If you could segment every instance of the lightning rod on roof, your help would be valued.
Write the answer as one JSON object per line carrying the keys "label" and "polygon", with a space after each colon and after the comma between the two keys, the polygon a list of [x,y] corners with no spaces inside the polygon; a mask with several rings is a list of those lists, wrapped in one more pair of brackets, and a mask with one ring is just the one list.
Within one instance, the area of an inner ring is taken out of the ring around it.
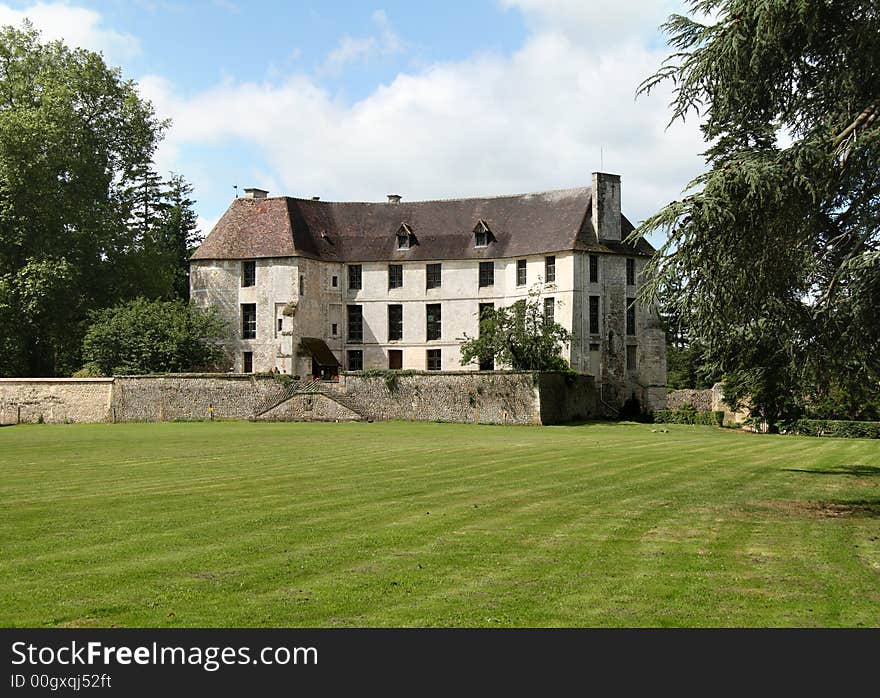
{"label": "lightning rod on roof", "polygon": [[238,187],[237,185],[233,185],[233,189],[235,190],[235,197],[237,200],[238,196]]}
{"label": "lightning rod on roof", "polygon": [[600,146],[600,170],[604,172],[604,146]]}

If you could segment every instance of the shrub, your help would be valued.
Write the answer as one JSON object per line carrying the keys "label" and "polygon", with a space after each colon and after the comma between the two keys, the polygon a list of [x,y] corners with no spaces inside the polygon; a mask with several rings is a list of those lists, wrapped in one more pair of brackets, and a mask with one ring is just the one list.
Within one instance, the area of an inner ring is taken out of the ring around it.
{"label": "shrub", "polygon": [[829,436],[847,438],[880,438],[880,422],[832,420],[801,419],[794,423],[792,431],[798,434],[812,436]]}
{"label": "shrub", "polygon": [[139,298],[124,304],[92,313],[91,322],[83,340],[83,354],[88,370],[107,375],[118,375],[193,371],[219,367],[223,354],[218,341],[228,330],[214,309],[204,311],[180,301],[155,301]]}
{"label": "shrub", "polygon": [[698,425],[718,426],[719,428],[723,423],[723,419],[724,413],[721,411],[699,412],[689,405],[687,405],[677,410],[657,410],[653,412],[654,423],[668,423]]}

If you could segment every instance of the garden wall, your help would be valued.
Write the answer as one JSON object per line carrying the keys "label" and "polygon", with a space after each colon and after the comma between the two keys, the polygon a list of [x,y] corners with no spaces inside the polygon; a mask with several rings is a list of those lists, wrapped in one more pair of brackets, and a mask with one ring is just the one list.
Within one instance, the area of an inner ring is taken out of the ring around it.
{"label": "garden wall", "polygon": [[361,374],[343,374],[337,382],[321,383],[312,394],[283,395],[288,384],[272,376],[232,374],[173,374],[154,376],[124,376],[108,379],[0,379],[0,420],[4,423],[31,422],[69,422],[206,420],[212,416],[216,419],[257,419],[272,421],[416,420],[508,424],[548,424],[599,416],[597,391],[591,376],[522,372],[424,372],[365,376]]}
{"label": "garden wall", "polygon": [[716,411],[724,413],[723,422],[727,424],[737,424],[745,422],[749,415],[749,410],[746,406],[736,412],[723,402],[724,395],[722,383],[716,383],[712,388],[701,390],[683,389],[669,392],[666,397],[666,410],[677,410],[688,404],[692,405],[698,412],[711,412]]}
{"label": "garden wall", "polygon": [[112,399],[114,383],[112,378],[71,379],[67,378],[0,378],[0,424],[32,423],[103,422],[112,420]]}
{"label": "garden wall", "polygon": [[214,410],[213,417],[219,419],[248,419],[253,417],[256,408],[279,390],[280,382],[273,377],[248,374],[170,374],[155,376],[124,376],[115,378],[113,394],[113,419],[118,422],[139,421],[205,420],[211,417],[211,405]]}

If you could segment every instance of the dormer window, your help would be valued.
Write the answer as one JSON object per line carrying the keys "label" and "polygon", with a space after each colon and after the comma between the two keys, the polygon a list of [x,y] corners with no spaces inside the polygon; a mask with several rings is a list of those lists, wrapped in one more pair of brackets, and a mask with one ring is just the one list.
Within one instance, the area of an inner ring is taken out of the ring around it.
{"label": "dormer window", "polygon": [[402,223],[398,229],[396,234],[397,242],[397,250],[409,250],[413,244],[414,236],[411,228],[406,223]]}
{"label": "dormer window", "polygon": [[489,246],[487,245],[495,239],[488,225],[484,220],[480,219],[474,229],[474,233],[475,247],[479,248]]}

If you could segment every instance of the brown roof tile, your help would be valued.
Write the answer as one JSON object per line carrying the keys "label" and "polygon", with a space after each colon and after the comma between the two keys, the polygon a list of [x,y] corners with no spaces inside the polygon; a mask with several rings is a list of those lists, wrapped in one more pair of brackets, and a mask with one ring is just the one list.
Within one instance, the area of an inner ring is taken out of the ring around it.
{"label": "brown roof tile", "polygon": [[[347,262],[505,258],[575,250],[651,255],[654,250],[646,241],[640,241],[636,247],[597,240],[590,218],[591,188],[581,188],[511,196],[391,203],[333,202],[283,197],[260,199],[236,199],[193,255],[192,260],[300,256]],[[475,248],[473,230],[481,219],[487,224],[495,240],[485,248]],[[414,243],[409,250],[397,250],[396,234],[403,222],[413,231]],[[625,237],[634,227],[622,215],[622,231]]]}

